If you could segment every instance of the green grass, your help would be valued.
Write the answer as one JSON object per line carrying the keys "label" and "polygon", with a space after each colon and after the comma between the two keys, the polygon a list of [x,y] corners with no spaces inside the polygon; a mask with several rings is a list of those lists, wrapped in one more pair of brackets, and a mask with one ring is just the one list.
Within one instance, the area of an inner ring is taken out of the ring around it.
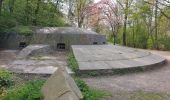
{"label": "green grass", "polygon": [[84,97],[84,100],[99,100],[103,98],[103,99],[108,100],[106,98],[110,97],[111,95],[109,92],[95,89],[89,87],[84,81],[79,78],[75,78],[75,81],[77,85],[82,93]]}
{"label": "green grass", "polygon": [[9,71],[2,69],[0,69],[0,97],[6,95],[7,91],[8,88],[14,84],[12,83],[14,83],[12,79],[12,75]]}
{"label": "green grass", "polygon": [[116,91],[115,92],[112,96],[112,99],[114,100],[118,100],[116,99],[121,100],[170,100],[170,94],[157,92],[151,91],[153,92],[151,92],[140,90],[136,91],[118,91],[120,92]]}
{"label": "green grass", "polygon": [[44,83],[44,81],[40,80],[33,80],[35,81],[31,81],[21,85],[17,87],[13,88],[9,90],[8,91],[7,96],[6,94],[3,98],[2,96],[2,100],[43,100],[43,96],[41,92],[41,88]]}
{"label": "green grass", "polygon": [[46,56],[38,55],[30,57],[32,60],[47,60]]}
{"label": "green grass", "polygon": [[27,82],[29,81],[23,83],[21,82],[22,83],[17,82],[15,77],[16,77],[15,75],[8,71],[4,69],[0,69],[0,100],[43,100],[43,96],[41,92],[41,88],[45,81],[43,80],[35,80],[31,81]]}
{"label": "green grass", "polygon": [[68,64],[70,68],[71,68],[74,73],[75,71],[75,75],[79,75],[78,63],[77,62],[73,53],[74,52],[70,52],[68,55]]}
{"label": "green grass", "polygon": [[13,82],[12,79],[12,75],[9,71],[2,69],[0,69],[0,89],[3,88],[7,88],[11,86]]}
{"label": "green grass", "polygon": [[133,92],[130,96],[129,94],[128,100],[170,100],[170,95],[165,93],[157,93],[153,92],[139,91],[135,91],[137,92]]}

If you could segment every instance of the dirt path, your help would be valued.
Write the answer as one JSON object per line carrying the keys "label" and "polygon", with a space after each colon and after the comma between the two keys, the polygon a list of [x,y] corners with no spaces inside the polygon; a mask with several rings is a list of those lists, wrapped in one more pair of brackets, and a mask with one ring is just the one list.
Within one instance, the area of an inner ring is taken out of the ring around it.
{"label": "dirt path", "polygon": [[144,72],[136,73],[121,75],[107,76],[101,77],[83,78],[87,83],[89,85],[96,88],[111,91],[109,92],[114,93],[120,91],[139,91],[139,90],[153,92],[166,93],[170,93],[170,52],[158,51],[151,51],[151,52],[156,54],[161,55],[167,58],[168,61],[166,65],[165,65],[160,68],[149,71]]}

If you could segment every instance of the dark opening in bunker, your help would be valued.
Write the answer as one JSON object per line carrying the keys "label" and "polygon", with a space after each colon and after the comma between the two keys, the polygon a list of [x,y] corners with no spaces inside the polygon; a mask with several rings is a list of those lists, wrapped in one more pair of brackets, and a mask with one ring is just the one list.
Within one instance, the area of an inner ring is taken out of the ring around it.
{"label": "dark opening in bunker", "polygon": [[58,43],[57,45],[57,49],[60,50],[64,50],[65,48],[65,43]]}
{"label": "dark opening in bunker", "polygon": [[19,44],[19,48],[25,48],[27,45],[27,43],[25,42],[20,42]]}
{"label": "dark opening in bunker", "polygon": [[95,45],[99,44],[97,42],[93,42],[94,46]]}

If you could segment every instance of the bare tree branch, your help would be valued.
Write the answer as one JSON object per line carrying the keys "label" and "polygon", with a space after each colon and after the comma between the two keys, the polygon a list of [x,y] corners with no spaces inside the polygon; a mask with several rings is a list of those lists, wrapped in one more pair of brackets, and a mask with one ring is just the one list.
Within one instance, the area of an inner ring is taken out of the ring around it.
{"label": "bare tree branch", "polygon": [[[161,8],[157,7],[162,15],[166,17],[168,19],[170,19],[170,15],[169,17],[166,13],[165,15],[165,11],[164,13]],[[155,6],[155,5],[149,2],[145,1],[145,3]],[[169,2],[170,2],[170,1],[169,0]]]}
{"label": "bare tree branch", "polygon": [[121,6],[124,11],[125,9],[124,7],[119,0],[116,0],[120,6]]}

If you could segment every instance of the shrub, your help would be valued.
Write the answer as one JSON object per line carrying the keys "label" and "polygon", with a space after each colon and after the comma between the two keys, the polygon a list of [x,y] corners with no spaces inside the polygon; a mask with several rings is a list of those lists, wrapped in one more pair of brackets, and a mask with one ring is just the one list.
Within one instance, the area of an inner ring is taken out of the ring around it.
{"label": "shrub", "polygon": [[170,50],[170,44],[169,46],[170,41],[170,37],[168,36],[164,37],[163,37],[158,40],[159,42],[158,41],[159,45],[159,48],[165,50]]}
{"label": "shrub", "polygon": [[21,86],[8,91],[8,93],[4,98],[3,96],[2,100],[42,100],[43,98],[43,96],[41,92],[41,88],[44,82],[45,81],[39,80],[33,80],[35,81],[31,81],[25,84],[24,84]]}
{"label": "shrub", "polygon": [[10,28],[15,27],[17,22],[16,21],[15,19],[8,16],[0,16],[0,32],[5,32],[9,30]]}
{"label": "shrub", "polygon": [[65,22],[63,18],[59,16],[57,16],[54,18],[48,17],[48,19],[46,15],[45,17],[40,16],[42,17],[38,19],[38,24],[39,26],[43,26],[47,27],[45,26],[52,27],[61,27],[66,26]]}
{"label": "shrub", "polygon": [[87,84],[82,80],[79,78],[75,78],[75,81],[77,85],[82,93],[84,97],[84,100],[100,100],[102,98],[110,96],[110,94],[104,91],[102,91],[94,89],[89,88]]}
{"label": "shrub", "polygon": [[13,28],[9,31],[11,31],[15,32],[21,35],[28,36],[32,35],[33,33],[32,29],[30,28],[32,27],[26,26],[18,26]]}

